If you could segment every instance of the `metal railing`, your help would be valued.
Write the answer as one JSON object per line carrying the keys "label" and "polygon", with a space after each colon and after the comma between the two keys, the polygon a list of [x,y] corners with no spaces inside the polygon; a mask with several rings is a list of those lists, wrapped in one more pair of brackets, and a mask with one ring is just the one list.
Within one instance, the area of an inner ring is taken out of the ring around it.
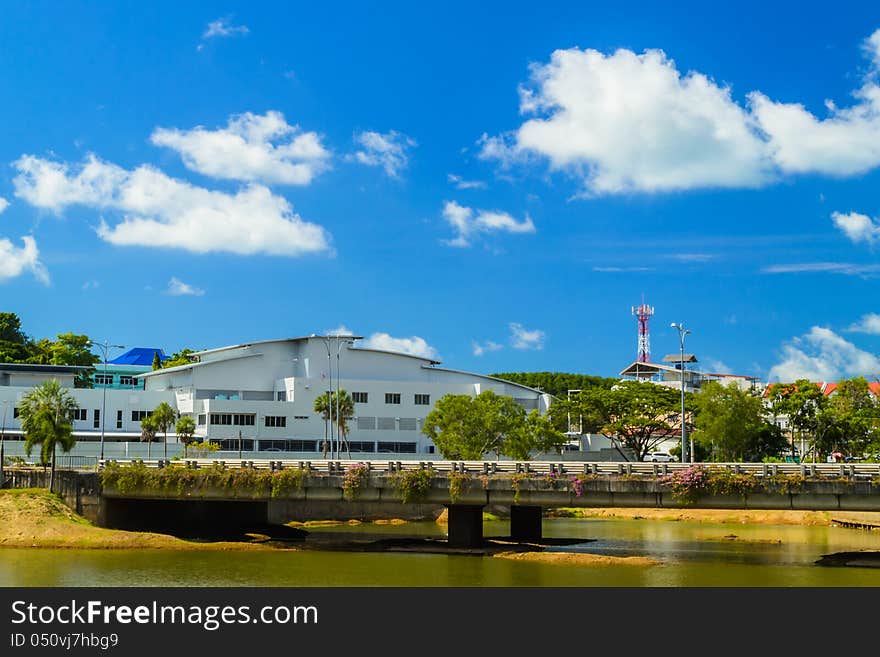
{"label": "metal railing", "polygon": [[[176,463],[192,468],[203,468],[219,465],[232,469],[245,468],[276,470],[292,468],[305,468],[317,473],[342,474],[350,467],[363,465],[373,472],[396,472],[431,468],[438,473],[502,474],[571,475],[584,474],[618,476],[627,475],[664,476],[696,466],[704,467],[711,470],[724,470],[737,474],[749,474],[761,477],[798,474],[813,478],[829,478],[869,479],[880,476],[880,464],[824,463],[715,463],[693,464],[636,462],[524,461],[460,461],[349,460],[315,459],[311,460],[235,459],[200,458],[175,460],[157,459],[106,459],[97,463],[98,469],[109,463],[141,463],[148,467],[164,467]],[[73,458],[97,460],[93,457],[68,457]]]}

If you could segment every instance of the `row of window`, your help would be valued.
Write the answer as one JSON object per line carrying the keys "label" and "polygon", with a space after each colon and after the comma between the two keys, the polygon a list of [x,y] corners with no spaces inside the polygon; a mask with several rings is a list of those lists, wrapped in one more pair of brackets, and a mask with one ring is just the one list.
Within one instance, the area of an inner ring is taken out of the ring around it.
{"label": "row of window", "polygon": [[[369,399],[369,394],[366,392],[352,392],[352,399],[354,403],[368,403]],[[385,393],[385,404],[401,404],[401,393]],[[414,396],[414,405],[430,405],[430,395],[416,393]]]}
{"label": "row of window", "polygon": [[[417,453],[417,442],[394,442],[350,441],[347,446],[343,444],[340,452],[365,453]],[[287,439],[288,440],[258,440],[258,451],[271,452],[279,451],[300,452],[317,452],[323,441]],[[237,450],[239,447],[237,439],[211,440],[220,445],[221,449]],[[242,440],[241,450],[253,449],[253,441]],[[430,446],[429,451],[434,447]],[[246,442],[250,447],[246,446]]]}
{"label": "row of window", "polygon": [[[115,377],[111,374],[94,374],[94,383],[97,385],[112,385]],[[126,375],[119,375],[119,384],[123,386],[137,386],[139,383],[137,378]]]}
{"label": "row of window", "polygon": [[210,424],[215,425],[251,426],[255,426],[255,414],[243,414],[221,413],[210,413]]}

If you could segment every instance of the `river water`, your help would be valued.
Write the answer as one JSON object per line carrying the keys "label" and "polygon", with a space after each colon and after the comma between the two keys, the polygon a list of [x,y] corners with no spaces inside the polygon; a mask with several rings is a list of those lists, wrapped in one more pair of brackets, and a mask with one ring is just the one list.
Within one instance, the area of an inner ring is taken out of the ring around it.
{"label": "river water", "polygon": [[[839,587],[880,586],[880,568],[815,566],[815,561],[825,554],[865,550],[880,550],[880,531],[820,526],[719,524],[642,520],[578,519],[544,519],[545,537],[583,539],[582,543],[549,549],[619,556],[642,555],[658,561],[657,565],[569,565],[515,561],[487,556],[304,550],[298,551],[229,551],[0,549],[0,586],[429,586],[556,587],[624,586],[633,587],[834,586]],[[347,539],[363,539],[368,534],[444,537],[445,527],[427,522],[397,526],[379,525],[342,526],[319,529]],[[487,520],[483,527],[486,537],[509,535],[508,522]]]}

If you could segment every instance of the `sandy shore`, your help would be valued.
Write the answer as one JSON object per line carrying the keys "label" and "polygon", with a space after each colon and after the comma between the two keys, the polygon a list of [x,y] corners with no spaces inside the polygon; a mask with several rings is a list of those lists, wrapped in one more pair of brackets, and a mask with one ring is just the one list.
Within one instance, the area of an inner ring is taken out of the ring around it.
{"label": "sandy shore", "polygon": [[880,512],[819,511],[771,510],[767,511],[756,510],[681,509],[633,508],[568,508],[553,510],[547,517],[565,517],[598,519],[657,520],[737,524],[757,524],[776,525],[785,524],[808,525],[832,525],[834,520],[845,520],[880,524]]}

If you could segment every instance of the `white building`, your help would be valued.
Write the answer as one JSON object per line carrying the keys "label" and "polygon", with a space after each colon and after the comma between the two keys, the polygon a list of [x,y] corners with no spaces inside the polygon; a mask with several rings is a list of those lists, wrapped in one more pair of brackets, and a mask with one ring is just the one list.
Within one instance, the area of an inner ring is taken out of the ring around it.
{"label": "white building", "polygon": [[[355,347],[356,336],[314,336],[249,343],[196,352],[191,364],[139,374],[144,389],[133,390],[73,388],[73,378],[80,368],[53,366],[52,371],[31,365],[0,365],[0,404],[13,407],[28,390],[46,378],[56,378],[73,393],[82,408],[74,426],[78,442],[100,440],[102,404],[105,408],[104,424],[105,442],[138,440],[141,419],[163,401],[196,420],[197,436],[219,442],[223,450],[240,450],[269,458],[275,450],[320,456],[326,423],[314,409],[315,399],[330,390],[345,389],[354,399],[355,415],[349,423],[348,441],[352,452],[387,454],[434,454],[434,445],[421,431],[424,421],[438,399],[448,394],[476,395],[486,390],[512,397],[527,410],[547,411],[552,396],[532,388],[483,375],[440,367],[440,361],[406,354]],[[11,412],[6,422],[7,439],[21,434],[18,419]]]}

